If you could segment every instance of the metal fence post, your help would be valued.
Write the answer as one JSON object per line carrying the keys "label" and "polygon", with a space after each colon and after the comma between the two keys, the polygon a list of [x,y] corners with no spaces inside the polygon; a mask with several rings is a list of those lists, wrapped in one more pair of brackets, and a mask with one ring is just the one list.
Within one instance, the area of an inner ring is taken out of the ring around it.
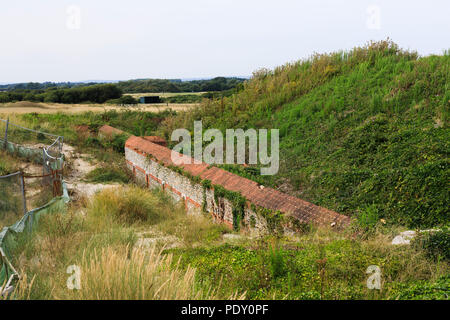
{"label": "metal fence post", "polygon": [[24,176],[24,175],[22,170],[20,171],[21,183],[21,188],[23,199],[24,214],[28,213],[27,212],[26,197],[25,187]]}
{"label": "metal fence post", "polygon": [[[46,173],[46,165],[45,160],[46,162],[45,155],[45,151],[43,147],[42,152],[43,159],[42,157],[43,165],[43,175],[47,174]],[[46,179],[44,178],[43,178],[44,180]]]}
{"label": "metal fence post", "polygon": [[9,122],[9,118],[8,116],[6,123],[5,133],[4,138],[4,148],[6,151],[7,145],[8,132]]}

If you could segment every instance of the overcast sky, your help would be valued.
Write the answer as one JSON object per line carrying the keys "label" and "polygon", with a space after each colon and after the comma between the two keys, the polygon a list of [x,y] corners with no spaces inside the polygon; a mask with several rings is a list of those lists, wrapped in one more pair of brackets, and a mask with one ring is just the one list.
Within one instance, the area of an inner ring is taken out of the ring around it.
{"label": "overcast sky", "polygon": [[162,1],[142,0],[21,0],[7,1],[3,0],[0,7],[0,82],[111,80],[142,78],[179,78],[250,75],[254,70],[264,67],[269,68],[306,57],[315,52],[328,52],[362,45],[371,40],[391,38],[402,47],[416,50],[422,55],[433,53],[442,54],[443,50],[450,48],[450,0],[444,0],[296,0],[166,0]]}

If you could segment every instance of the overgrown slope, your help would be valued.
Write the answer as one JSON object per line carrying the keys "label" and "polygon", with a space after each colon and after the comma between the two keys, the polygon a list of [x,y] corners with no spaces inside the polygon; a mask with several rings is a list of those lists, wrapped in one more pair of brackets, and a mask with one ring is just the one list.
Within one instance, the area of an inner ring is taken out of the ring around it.
{"label": "overgrown slope", "polygon": [[250,171],[234,168],[237,173],[272,185],[302,198],[346,214],[362,216],[369,222],[384,218],[390,223],[427,227],[449,223],[449,140],[448,120],[450,97],[450,55],[419,57],[413,52],[403,51],[390,41],[382,41],[346,52],[311,56],[308,60],[287,64],[272,71],[260,69],[244,86],[243,90],[228,98],[214,101],[205,101],[196,112],[181,114],[165,121],[162,131],[168,138],[173,129],[181,127],[191,128],[194,120],[202,120],[204,129],[211,128],[280,128],[280,171],[276,176],[267,178],[252,176]]}

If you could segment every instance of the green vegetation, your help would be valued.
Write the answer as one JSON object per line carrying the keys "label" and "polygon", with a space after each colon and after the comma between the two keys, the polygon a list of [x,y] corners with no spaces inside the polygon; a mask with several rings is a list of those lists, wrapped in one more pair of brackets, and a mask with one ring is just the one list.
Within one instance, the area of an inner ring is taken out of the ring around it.
{"label": "green vegetation", "polygon": [[[186,299],[199,298],[216,299],[243,297],[250,299],[446,299],[450,283],[448,261],[430,255],[429,246],[390,246],[391,237],[399,230],[377,224],[376,229],[367,236],[362,229],[352,229],[347,232],[337,232],[329,229],[309,228],[293,237],[273,236],[247,238],[244,233],[230,244],[223,239],[222,235],[231,231],[222,225],[213,223],[207,215],[185,215],[183,203],[173,203],[168,195],[160,191],[130,186],[104,190],[90,199],[84,199],[71,205],[66,212],[58,212],[42,217],[32,235],[19,239],[13,254],[15,264],[21,269],[22,277],[12,299]],[[365,271],[369,265],[379,265],[382,271],[382,291],[367,289],[366,282],[368,276]],[[67,290],[67,265],[80,265],[83,276],[80,290]],[[204,180],[203,187],[211,187],[210,181]],[[164,288],[163,293],[157,290],[141,288]],[[232,199],[238,195],[223,195]]]}
{"label": "green vegetation", "polygon": [[203,97],[203,95],[193,94],[183,94],[181,95],[177,95],[166,97],[164,97],[161,99],[163,103],[198,103],[202,101]]}
{"label": "green vegetation", "polygon": [[416,53],[402,50],[390,41],[381,41],[346,52],[316,55],[306,60],[287,64],[272,71],[262,70],[255,72],[252,79],[243,84],[243,89],[229,97],[216,100],[204,100],[196,111],[181,113],[165,122],[159,131],[167,138],[174,128],[186,127],[192,129],[194,120],[203,120],[203,129],[218,128],[224,132],[228,128],[278,128],[280,132],[280,172],[275,176],[255,177],[239,170],[232,171],[268,185],[276,187],[283,186],[283,190],[317,204],[344,214],[359,216],[367,215],[370,209],[370,220],[385,218],[388,224],[401,224],[413,227],[429,227],[448,224],[449,192],[449,150],[450,132],[448,128],[448,119],[450,100],[449,54],[419,58]]}
{"label": "green vegetation", "polygon": [[413,243],[416,247],[423,248],[427,253],[430,258],[437,260],[443,259],[449,261],[450,261],[450,229],[447,227],[442,230],[426,232],[424,232],[414,239],[414,243]]}
{"label": "green vegetation", "polygon": [[[68,104],[85,103],[104,103],[120,105],[126,105],[137,104],[139,101],[130,95],[122,95],[123,92],[130,93],[151,93],[168,92],[173,93],[186,92],[186,94],[179,94],[162,98],[162,102],[167,103],[198,103],[204,98],[212,99],[230,95],[242,88],[242,84],[245,79],[235,78],[227,78],[220,77],[209,80],[181,81],[150,79],[146,80],[133,80],[121,82],[114,84],[87,84],[83,85],[61,84],[23,84],[11,85],[5,86],[5,91],[0,91],[0,103],[16,102],[20,101],[62,103]],[[189,92],[200,92],[211,91],[203,94],[189,94]]]}
{"label": "green vegetation", "polygon": [[[119,111],[113,110],[101,113],[95,112],[87,112],[75,114],[58,113],[54,114],[44,114],[32,113],[11,117],[11,122],[22,124],[33,129],[45,129],[45,131],[65,136],[64,137],[66,142],[76,146],[88,146],[97,147],[110,142],[99,141],[96,137],[99,128],[106,124],[137,136],[144,136],[153,135],[162,121],[170,115],[176,114],[171,111],[163,111],[158,113],[134,111],[125,108]],[[113,140],[109,146],[113,148],[116,143],[124,142],[125,137],[120,135],[116,137],[117,141]],[[88,126],[88,130],[80,130],[79,126]],[[122,148],[119,152],[124,152]]]}
{"label": "green vegetation", "polygon": [[116,166],[111,164],[109,165],[105,165],[101,167],[95,169],[90,172],[86,175],[86,180],[89,182],[94,183],[117,182],[123,183],[127,183],[131,182],[131,176],[127,172],[126,167],[122,166]]}
{"label": "green vegetation", "polygon": [[220,99],[224,97],[228,97],[242,89],[242,84],[234,88],[222,91],[213,91],[207,92],[200,94],[180,94],[168,96],[162,98],[162,102],[167,103],[175,103],[173,104],[180,103],[200,103],[204,99]]}
{"label": "green vegetation", "polygon": [[[390,246],[386,236],[380,233],[368,240],[339,235],[331,231],[317,230],[304,234],[296,242],[283,239],[263,238],[258,241],[237,245],[226,244],[209,248],[172,249],[167,251],[182,259],[182,265],[198,268],[199,276],[197,280],[202,285],[222,283],[220,293],[224,295],[239,288],[245,288],[247,299],[412,299],[448,299],[446,295],[450,287],[450,279],[448,275],[448,264],[431,263],[423,250],[402,247]],[[382,290],[369,290],[366,285],[367,277],[366,270],[369,265],[378,265],[382,271]]]}
{"label": "green vegetation", "polygon": [[167,92],[194,92],[217,91],[223,91],[235,88],[237,86],[245,81],[245,79],[239,78],[232,78],[218,77],[208,80],[200,80],[186,81],[176,80],[154,79],[142,79],[117,82],[118,87],[127,93],[144,93]]}
{"label": "green vegetation", "polygon": [[[160,249],[167,240],[154,238],[154,243],[159,245],[147,248],[138,246],[138,230],[144,230],[150,234],[163,231],[185,245],[217,241],[221,234],[222,226],[213,224],[206,218],[185,215],[183,208],[174,204],[164,195],[135,187],[124,187],[116,190],[105,190],[97,195],[90,201],[74,203],[64,212],[57,212],[42,217],[37,227],[30,236],[19,238],[13,256],[17,260],[12,262],[23,270],[23,276],[12,298],[19,299],[189,299],[204,298],[208,299],[238,297],[234,294],[225,296],[218,295],[216,285],[205,287],[195,285],[196,271],[189,267],[176,267],[177,263],[170,254],[163,254]],[[68,290],[66,286],[67,278],[67,266],[74,264],[80,266],[83,275],[81,290]],[[80,214],[82,210],[87,214]]]}
{"label": "green vegetation", "polygon": [[[17,160],[6,152],[2,150],[0,150],[0,176],[2,176],[19,171],[19,169],[17,165]],[[0,144],[0,148],[3,147],[1,143]]]}
{"label": "green vegetation", "polygon": [[45,90],[51,88],[67,88],[78,87],[89,86],[99,84],[95,82],[90,82],[86,83],[82,82],[45,82],[41,83],[35,82],[29,82],[27,83],[17,83],[0,85],[0,91],[5,91],[28,90]]}
{"label": "green vegetation", "polygon": [[63,88],[51,88],[44,90],[19,90],[0,92],[0,103],[22,101],[41,102],[64,103],[70,104],[71,103],[103,103],[108,100],[121,98],[122,92],[117,86],[110,84],[101,84],[83,87]]}
{"label": "green vegetation", "polygon": [[[172,168],[206,189],[214,187],[216,195],[233,202],[234,231],[212,221],[209,215],[186,215],[183,201],[174,204],[167,194],[130,185],[104,190],[89,199],[82,198],[70,205],[66,212],[58,212],[42,217],[31,236],[19,237],[13,256],[22,276],[11,299],[217,299],[235,298],[262,299],[447,299],[450,287],[448,213],[449,181],[448,157],[449,54],[420,58],[414,53],[400,50],[395,44],[385,41],[347,52],[319,55],[269,71],[257,71],[252,80],[244,83],[229,96],[223,95],[214,100],[203,99],[201,107],[190,113],[148,113],[131,111],[73,114],[30,114],[12,117],[11,121],[21,125],[66,136],[64,140],[100,160],[100,166],[85,177],[90,182],[130,182],[122,154],[126,135],[119,135],[110,140],[97,139],[99,126],[107,124],[138,136],[162,133],[168,138],[174,128],[191,127],[194,120],[203,119],[203,128],[279,128],[281,141],[281,170],[276,177],[260,177],[258,168],[227,165],[221,167],[263,184],[281,188],[312,202],[356,217],[355,222],[349,229],[342,231],[309,225],[297,225],[296,235],[283,235],[281,223],[290,219],[280,213],[252,206],[253,210],[266,219],[271,234],[248,238],[246,228],[240,228],[245,199],[241,195],[212,184],[177,167]],[[390,241],[404,228],[396,224],[421,228],[438,226],[442,231],[420,232],[410,246],[393,246]],[[80,290],[68,290],[66,286],[68,265],[80,265],[83,276]],[[373,264],[381,268],[382,290],[368,290],[366,269]],[[4,174],[15,170],[14,159],[0,153],[0,169]],[[40,137],[22,134],[20,140],[38,142]]]}
{"label": "green vegetation", "polygon": [[125,105],[131,105],[138,104],[139,102],[139,101],[131,96],[127,95],[122,95],[120,98],[116,99],[112,99],[107,101],[108,104]]}

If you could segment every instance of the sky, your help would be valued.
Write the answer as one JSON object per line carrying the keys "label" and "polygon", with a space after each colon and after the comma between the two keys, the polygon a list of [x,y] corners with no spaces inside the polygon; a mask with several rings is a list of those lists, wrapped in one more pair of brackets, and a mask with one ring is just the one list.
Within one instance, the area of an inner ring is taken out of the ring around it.
{"label": "sky", "polygon": [[418,51],[420,55],[441,54],[446,49],[450,49],[450,0],[442,0],[255,0],[125,0],[18,0],[10,1],[2,0],[0,12],[0,83],[59,81],[122,80],[141,78],[203,78],[219,76],[251,76],[252,72],[261,68],[270,68],[308,57],[315,52],[322,53],[348,49],[363,45],[370,40],[382,40],[388,37],[404,48]]}

